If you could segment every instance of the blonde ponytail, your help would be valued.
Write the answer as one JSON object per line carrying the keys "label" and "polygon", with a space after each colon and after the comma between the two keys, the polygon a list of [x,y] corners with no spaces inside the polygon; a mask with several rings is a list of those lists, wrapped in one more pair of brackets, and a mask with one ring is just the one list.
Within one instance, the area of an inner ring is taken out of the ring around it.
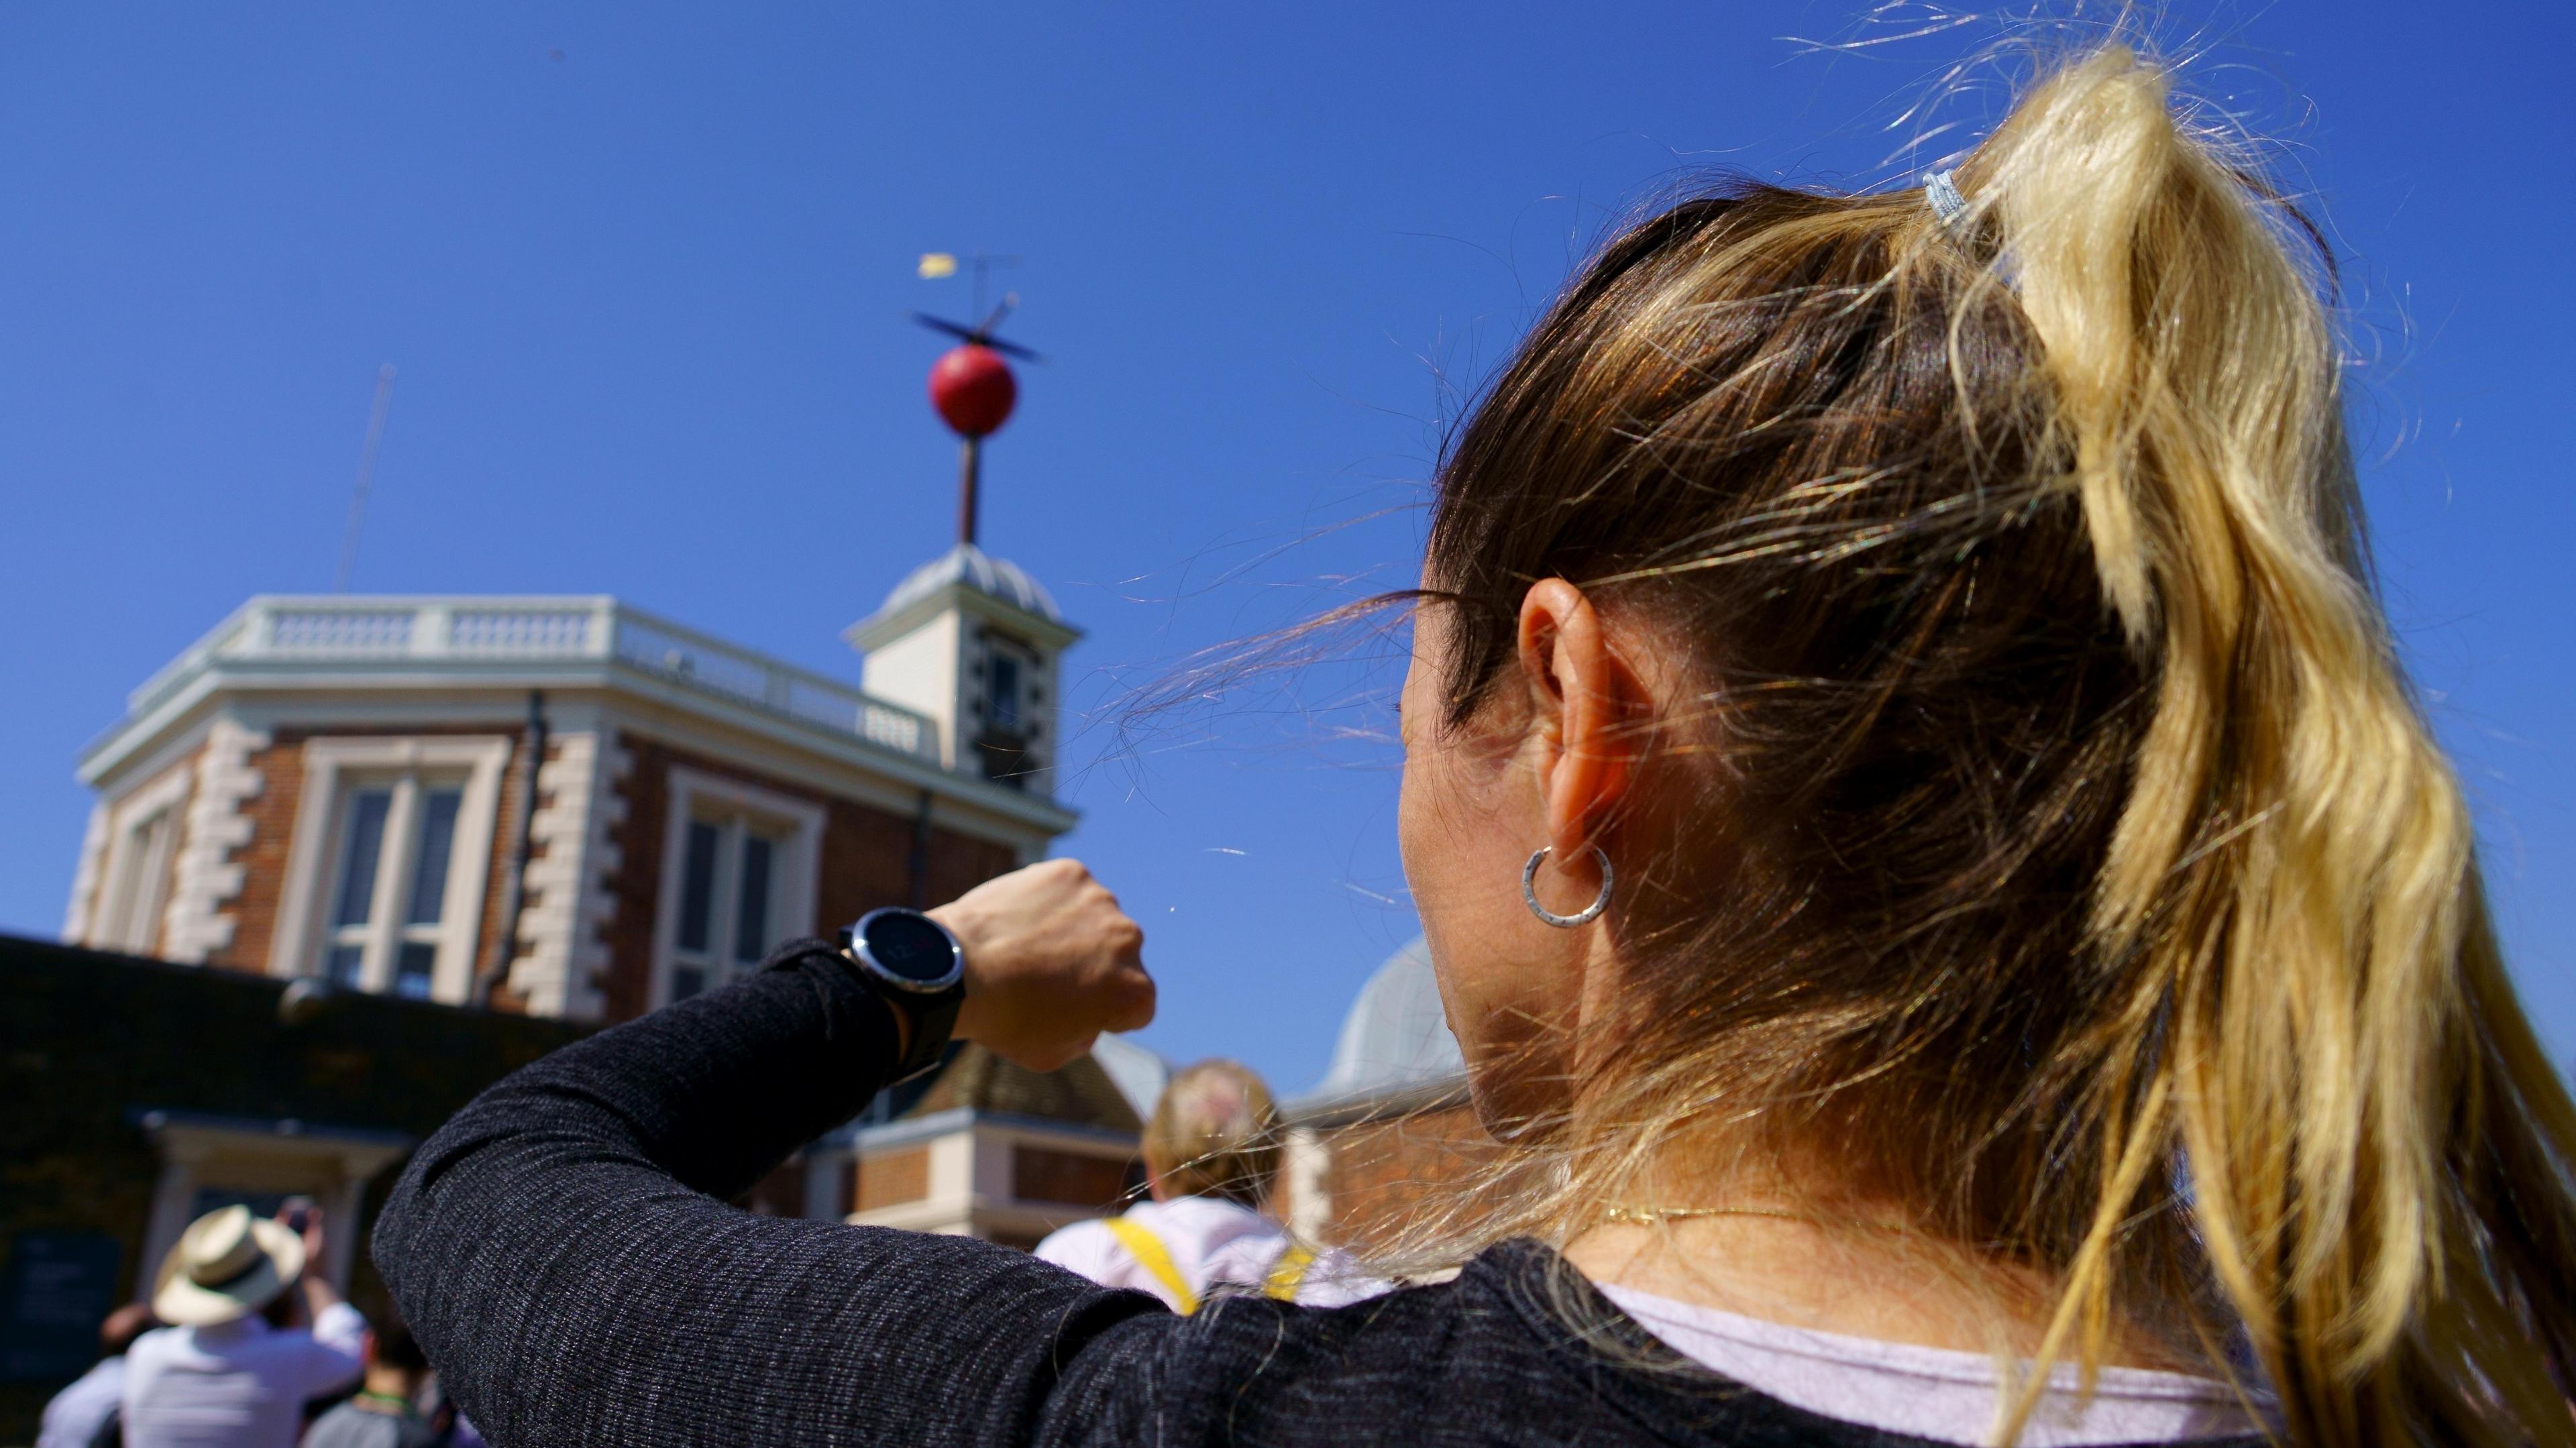
{"label": "blonde ponytail", "polygon": [[[1642,1007],[1563,1121],[1477,1188],[1481,1233],[1582,1230],[1676,1171],[1676,1153],[1775,1147],[1840,1174],[1844,1199],[1897,1210],[1960,1252],[2037,1270],[2061,1289],[2037,1358],[2097,1368],[2140,1322],[2226,1362],[2240,1333],[2303,1446],[2576,1441],[2576,1110],[2520,1013],[2485,916],[2463,794],[2411,693],[2368,578],[2322,248],[2244,150],[2177,122],[2164,71],[2115,45],[2048,73],[1954,173],[1965,210],[1935,209],[1920,191],[1846,198],[1744,184],[1678,205],[1622,233],[1559,301],[1472,415],[1444,469],[1425,582],[1455,606],[1446,644],[1456,720],[1507,674],[1514,611],[1529,579],[1560,575],[1695,642],[1717,687],[1704,738],[1677,727],[1672,759],[1705,793],[1669,827],[1620,825],[1613,925]],[[2041,1372],[2005,1427],[2017,1434],[2047,1380]]]}
{"label": "blonde ponytail", "polygon": [[1997,233],[2015,293],[2040,345],[2103,593],[2159,680],[2153,715],[2093,905],[2101,954],[2139,961],[2122,1027],[2141,1064],[2105,1073],[2106,1180],[2053,1337],[2109,1321],[2114,1240],[2146,1161],[2182,1144],[2208,1261],[2277,1384],[2301,1442],[2397,1443],[2456,1432],[2495,1443],[2568,1436],[2568,1420],[2529,1314],[2564,1315],[2567,1258],[2540,1282],[2498,1272],[2496,1206],[2479,1187],[2506,1160],[2537,1171],[2551,1238],[2570,1238],[2566,1171],[2576,1145],[2564,1091],[2523,1027],[2494,955],[2472,875],[2472,828],[2457,784],[2403,680],[2383,620],[2358,571],[2357,501],[2340,424],[2335,336],[2282,212],[2218,151],[2176,128],[2161,71],[2113,46],[2043,82],[1963,171]]}

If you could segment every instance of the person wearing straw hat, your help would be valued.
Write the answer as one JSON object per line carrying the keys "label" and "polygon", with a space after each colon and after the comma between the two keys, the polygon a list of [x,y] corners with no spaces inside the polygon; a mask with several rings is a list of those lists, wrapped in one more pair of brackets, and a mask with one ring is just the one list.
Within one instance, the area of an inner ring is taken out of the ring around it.
{"label": "person wearing straw hat", "polygon": [[122,1418],[126,1448],[292,1448],[303,1426],[303,1405],[358,1378],[366,1323],[317,1271],[323,1244],[321,1215],[309,1207],[280,1214],[291,1221],[267,1220],[236,1204],[192,1222],[162,1262],[150,1301],[166,1328],[147,1334],[129,1351]]}

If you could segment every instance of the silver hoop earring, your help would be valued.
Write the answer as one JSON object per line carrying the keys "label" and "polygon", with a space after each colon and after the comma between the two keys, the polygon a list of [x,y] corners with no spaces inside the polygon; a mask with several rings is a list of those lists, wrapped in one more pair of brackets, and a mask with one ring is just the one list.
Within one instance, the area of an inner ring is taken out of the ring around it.
{"label": "silver hoop earring", "polygon": [[1611,897],[1616,876],[1608,856],[1597,844],[1589,848],[1600,865],[1602,880],[1598,896],[1584,909],[1575,915],[1560,915],[1549,911],[1540,903],[1535,892],[1535,879],[1540,866],[1552,853],[1552,846],[1540,846],[1529,858],[1522,873],[1522,890],[1527,907],[1541,921],[1551,926],[1570,929],[1589,923],[1603,913]]}

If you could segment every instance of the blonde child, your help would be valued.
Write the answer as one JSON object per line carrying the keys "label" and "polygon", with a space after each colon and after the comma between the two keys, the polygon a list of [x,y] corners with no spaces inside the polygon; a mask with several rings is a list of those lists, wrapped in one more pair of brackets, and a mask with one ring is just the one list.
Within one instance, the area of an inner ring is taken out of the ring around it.
{"label": "blonde child", "polygon": [[1279,1299],[1322,1305],[1354,1300],[1381,1286],[1358,1278],[1345,1257],[1300,1245],[1268,1210],[1273,1201],[1280,1164],[1279,1126],[1273,1097],[1259,1075],[1231,1060],[1211,1059],[1182,1069],[1171,1077],[1147,1123],[1142,1144],[1150,1200],[1115,1218],[1073,1224],[1041,1241],[1035,1255],[1109,1286],[1150,1292],[1186,1315],[1225,1287],[1254,1291]]}

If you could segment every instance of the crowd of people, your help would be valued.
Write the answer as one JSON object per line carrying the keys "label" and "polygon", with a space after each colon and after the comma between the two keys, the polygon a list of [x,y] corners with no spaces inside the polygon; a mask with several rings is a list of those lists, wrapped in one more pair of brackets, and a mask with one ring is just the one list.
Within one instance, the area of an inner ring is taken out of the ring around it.
{"label": "crowd of people", "polygon": [[[390,1312],[371,1325],[321,1273],[325,1229],[319,1211],[298,1201],[265,1220],[239,1204],[208,1213],[189,1226],[160,1267],[150,1300],[118,1307],[100,1326],[101,1361],[49,1402],[37,1448],[479,1448],[483,1440],[438,1392],[435,1372],[412,1333]],[[1227,1291],[1250,1291],[1312,1305],[1341,1305],[1387,1290],[1389,1284],[1364,1275],[1346,1254],[1297,1243],[1274,1212],[1279,1172],[1279,1126],[1274,1097],[1258,1075],[1233,1061],[1209,1060],[1174,1072],[1146,1126],[1141,1145],[1148,1198],[1118,1216],[1076,1223],[1047,1237],[1035,1254],[1103,1284],[1150,1292],[1184,1315]]]}
{"label": "crowd of people", "polygon": [[318,1208],[292,1201],[270,1220],[238,1204],[210,1212],[189,1225],[160,1266],[148,1301],[120,1307],[101,1326],[102,1361],[49,1402],[37,1448],[335,1448],[478,1448],[482,1440],[436,1391],[435,1373],[411,1333],[389,1313],[373,1325],[342,1297],[323,1270],[325,1224]]}

